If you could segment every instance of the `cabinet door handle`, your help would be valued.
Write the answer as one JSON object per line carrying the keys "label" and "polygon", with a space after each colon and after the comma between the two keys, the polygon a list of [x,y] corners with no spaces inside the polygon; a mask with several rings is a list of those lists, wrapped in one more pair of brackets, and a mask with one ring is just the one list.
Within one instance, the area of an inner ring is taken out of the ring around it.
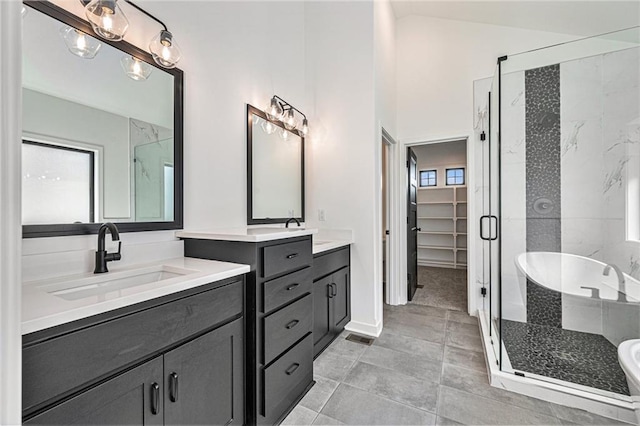
{"label": "cabinet door handle", "polygon": [[327,284],[328,299],[329,298],[333,298],[333,289],[332,284]]}
{"label": "cabinet door handle", "polygon": [[332,292],[332,297],[335,297],[337,294],[337,285],[334,283],[331,284]]}
{"label": "cabinet door handle", "polygon": [[290,322],[285,326],[286,328],[287,329],[291,329],[296,326],[299,322],[299,320],[294,320]]}
{"label": "cabinet door handle", "polygon": [[286,258],[288,259],[292,259],[298,256],[300,254],[296,253],[292,253],[294,254],[287,255]]}
{"label": "cabinet door handle", "polygon": [[287,375],[291,375],[299,368],[300,364],[298,363],[294,363],[285,371]]}
{"label": "cabinet door handle", "polygon": [[153,415],[157,415],[159,412],[159,407],[160,399],[159,401],[160,393],[160,389],[158,383],[154,382],[151,386],[151,411]]}
{"label": "cabinet door handle", "polygon": [[170,401],[173,402],[177,402],[178,398],[178,377],[177,373],[174,372],[170,374],[169,379],[169,383]]}
{"label": "cabinet door handle", "polygon": [[290,291],[294,289],[300,285],[299,283],[296,283],[292,284],[285,289],[288,291]]}

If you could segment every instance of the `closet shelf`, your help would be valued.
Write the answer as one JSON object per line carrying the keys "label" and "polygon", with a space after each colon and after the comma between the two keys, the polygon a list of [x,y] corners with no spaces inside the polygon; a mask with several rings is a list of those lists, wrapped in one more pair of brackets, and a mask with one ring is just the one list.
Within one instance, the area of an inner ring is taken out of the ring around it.
{"label": "closet shelf", "polygon": [[424,249],[443,250],[454,250],[454,247],[438,246],[421,245],[417,245],[418,249]]}

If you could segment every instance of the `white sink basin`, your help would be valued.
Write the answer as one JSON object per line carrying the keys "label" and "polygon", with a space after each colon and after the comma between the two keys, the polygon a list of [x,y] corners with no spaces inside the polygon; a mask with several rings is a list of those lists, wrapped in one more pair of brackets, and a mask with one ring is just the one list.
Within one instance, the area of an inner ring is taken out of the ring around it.
{"label": "white sink basin", "polygon": [[158,283],[178,277],[199,272],[193,270],[185,269],[164,265],[156,265],[147,267],[117,272],[112,272],[66,281],[62,283],[43,285],[38,288],[52,295],[68,300],[76,300],[89,297],[101,295],[112,292],[153,283]]}

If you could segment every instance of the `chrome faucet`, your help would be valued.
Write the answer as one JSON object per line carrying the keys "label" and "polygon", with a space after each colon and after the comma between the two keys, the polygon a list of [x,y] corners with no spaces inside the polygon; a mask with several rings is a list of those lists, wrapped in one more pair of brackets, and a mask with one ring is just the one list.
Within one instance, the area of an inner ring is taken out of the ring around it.
{"label": "chrome faucet", "polygon": [[611,268],[613,268],[617,275],[618,279],[618,297],[617,301],[626,303],[627,301],[626,297],[625,278],[623,273],[621,269],[617,265],[611,264],[607,264],[603,271],[603,276],[609,276]]}
{"label": "chrome faucet", "polygon": [[[107,266],[107,262],[112,261],[119,261],[121,258],[121,243],[117,226],[109,222],[101,225],[98,232],[98,246],[95,259],[96,259],[94,272],[95,274],[108,272]],[[106,231],[109,230],[113,241],[118,241],[118,253],[107,253],[105,246]]]}
{"label": "chrome faucet", "polygon": [[286,221],[285,228],[288,228],[290,223],[293,221],[295,221],[299,228],[301,225],[298,219],[292,217]]}

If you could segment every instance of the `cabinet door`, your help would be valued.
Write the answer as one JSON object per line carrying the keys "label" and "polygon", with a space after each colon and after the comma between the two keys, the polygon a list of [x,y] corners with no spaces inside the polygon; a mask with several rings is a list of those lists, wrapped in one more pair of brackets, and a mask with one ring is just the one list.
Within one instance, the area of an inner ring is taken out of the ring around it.
{"label": "cabinet door", "polygon": [[331,275],[331,283],[334,289],[333,296],[330,300],[332,305],[331,322],[331,332],[338,335],[343,330],[345,325],[350,321],[350,277],[349,268],[345,267],[337,271]]}
{"label": "cabinet door", "polygon": [[164,355],[165,390],[164,394],[165,412],[165,425],[219,425],[242,424],[244,420],[244,401],[243,390],[244,386],[243,325],[241,318],[224,326],[212,331],[169,352]]}
{"label": "cabinet door", "polygon": [[144,364],[118,376],[46,411],[24,422],[24,425],[163,425],[163,407],[162,386],[163,366],[162,357],[158,357]]}
{"label": "cabinet door", "polygon": [[313,319],[313,327],[314,357],[317,356],[332,339],[331,329],[330,308],[330,301],[332,276],[330,275],[313,283]]}

